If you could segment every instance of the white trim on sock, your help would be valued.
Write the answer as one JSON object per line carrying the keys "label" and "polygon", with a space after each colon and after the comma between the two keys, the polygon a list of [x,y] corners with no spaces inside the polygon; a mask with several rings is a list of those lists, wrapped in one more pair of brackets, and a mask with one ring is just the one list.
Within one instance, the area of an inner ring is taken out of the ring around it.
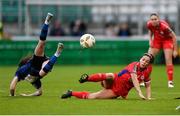
{"label": "white trim on sock", "polygon": [[47,25],[49,25],[49,23],[46,19],[44,23]]}
{"label": "white trim on sock", "polygon": [[58,57],[62,54],[61,53],[57,53],[57,51],[54,55],[57,57]]}

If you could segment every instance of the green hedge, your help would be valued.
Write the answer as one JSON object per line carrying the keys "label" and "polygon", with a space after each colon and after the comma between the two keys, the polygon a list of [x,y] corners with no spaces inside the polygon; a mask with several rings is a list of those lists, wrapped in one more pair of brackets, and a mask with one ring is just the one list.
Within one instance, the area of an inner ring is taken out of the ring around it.
{"label": "green hedge", "polygon": [[[141,56],[148,50],[148,41],[142,41],[144,40],[138,41],[112,41],[105,40],[101,41],[96,41],[96,45],[94,48],[88,49],[82,49],[79,44],[79,41],[61,41],[64,43],[65,47],[61,57],[59,59],[57,63],[58,64],[110,64],[127,64],[133,61],[138,61]],[[0,65],[14,65],[18,64],[19,60],[23,57],[30,54],[33,54],[34,48],[36,47],[37,41],[0,41]],[[46,48],[45,52],[47,56],[52,56],[55,52],[58,41],[48,41],[46,44]],[[160,63],[161,61],[160,54],[156,59],[155,63]]]}

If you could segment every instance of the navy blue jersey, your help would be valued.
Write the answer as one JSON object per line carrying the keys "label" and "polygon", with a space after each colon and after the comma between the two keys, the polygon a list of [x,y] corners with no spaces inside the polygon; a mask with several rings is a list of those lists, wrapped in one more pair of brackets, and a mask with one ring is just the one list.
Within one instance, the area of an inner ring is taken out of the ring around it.
{"label": "navy blue jersey", "polygon": [[18,81],[23,80],[24,80],[26,76],[30,73],[31,67],[31,63],[32,61],[31,60],[29,61],[24,65],[18,68],[15,74],[15,76],[19,77],[18,78]]}
{"label": "navy blue jersey", "polygon": [[15,72],[15,76],[19,77],[18,78],[18,81],[23,80],[29,75],[31,75],[35,77],[37,77],[37,81],[36,79],[35,81],[31,83],[36,89],[39,89],[41,86],[41,82],[39,77],[38,79],[39,75],[39,71],[41,70],[43,62],[49,59],[45,56],[41,57],[43,56],[37,56],[33,55],[33,57],[24,65],[23,65],[17,69],[16,74]]}
{"label": "navy blue jersey", "polygon": [[15,74],[15,76],[19,77],[18,78],[18,81],[23,80],[24,80],[27,75],[29,74],[33,76],[37,77],[39,76],[39,72],[41,69],[42,65],[44,61],[48,60],[49,59],[45,56],[37,56],[33,55],[33,57],[24,65],[18,68]]}

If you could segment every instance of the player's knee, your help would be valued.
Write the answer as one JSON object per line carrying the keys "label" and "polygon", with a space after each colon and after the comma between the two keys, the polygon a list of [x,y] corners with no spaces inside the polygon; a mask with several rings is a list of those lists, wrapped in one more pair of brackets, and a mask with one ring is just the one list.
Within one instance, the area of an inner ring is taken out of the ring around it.
{"label": "player's knee", "polygon": [[114,74],[112,73],[106,73],[107,80],[108,79],[113,79],[114,78]]}
{"label": "player's knee", "polygon": [[112,87],[113,81],[111,80],[105,80],[107,81],[102,81],[101,84],[102,87],[106,89],[110,89]]}
{"label": "player's knee", "polygon": [[108,87],[105,81],[103,81],[102,80],[101,85],[103,88],[108,89]]}

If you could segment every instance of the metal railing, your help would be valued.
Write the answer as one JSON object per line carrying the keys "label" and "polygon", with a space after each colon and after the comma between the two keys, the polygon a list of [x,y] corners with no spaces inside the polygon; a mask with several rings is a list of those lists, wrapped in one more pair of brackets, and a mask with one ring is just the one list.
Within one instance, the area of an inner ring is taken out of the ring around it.
{"label": "metal railing", "polygon": [[[102,30],[100,31],[101,33],[104,28],[104,24],[109,21],[114,21],[117,23],[126,22],[136,24],[136,26],[133,26],[132,29],[136,35],[142,35],[144,34],[144,30],[143,30],[145,22],[147,21],[151,12],[158,12],[163,19],[166,18],[171,22],[172,22],[174,29],[177,35],[179,35],[180,33],[180,22],[179,24],[180,18],[179,19],[180,9],[180,1],[178,0],[24,0],[26,1],[20,0],[14,0],[18,2],[18,5],[17,22],[13,22],[18,25],[13,27],[16,27],[14,28],[8,23],[4,17],[11,16],[11,12],[7,13],[6,14],[2,13],[3,9],[3,1],[8,1],[6,0],[0,0],[0,21],[2,21],[6,24],[5,27],[13,33],[23,35],[31,35],[35,33],[34,30],[37,30],[41,24],[43,18],[45,14],[43,14],[44,9],[42,9],[46,6],[54,6],[56,7],[56,11],[57,19],[60,20],[65,16],[68,17],[72,13],[68,13],[64,15],[59,14],[62,9],[60,8],[64,7],[69,8],[67,7],[73,6],[80,7],[80,11],[82,11],[84,7],[87,7],[91,9],[91,25],[92,25],[89,30],[91,31],[95,30],[95,32],[99,32],[94,29],[98,29]],[[37,10],[36,15],[30,10],[36,7],[38,7],[38,12]],[[32,23],[32,19],[34,18],[38,20],[36,24]],[[84,18],[80,15],[83,15],[82,12],[78,12],[81,19],[82,18]],[[66,29],[68,25],[66,23],[65,27]]]}

